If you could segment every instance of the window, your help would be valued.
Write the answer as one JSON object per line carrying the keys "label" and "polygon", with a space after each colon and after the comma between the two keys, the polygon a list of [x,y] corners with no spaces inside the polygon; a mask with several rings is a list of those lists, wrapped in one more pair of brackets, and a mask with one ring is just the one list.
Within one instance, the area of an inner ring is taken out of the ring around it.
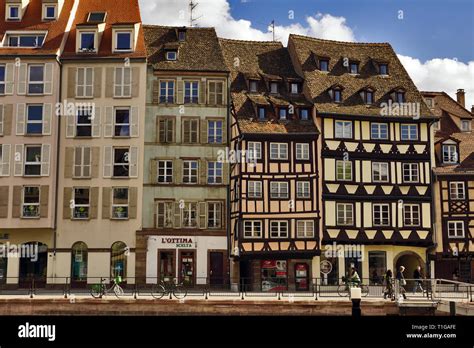
{"label": "window", "polygon": [[178,33],[178,40],[182,42],[185,41],[186,37],[186,32],[182,30],[181,29]]}
{"label": "window", "polygon": [[248,181],[248,198],[261,198],[262,196],[262,182],[260,181]]}
{"label": "window", "polygon": [[379,74],[382,75],[388,75],[388,64],[379,64]]}
{"label": "window", "polygon": [[223,170],[223,163],[221,162],[214,162],[210,161],[209,163],[208,161],[208,184],[222,184]]}
{"label": "window", "polygon": [[79,51],[82,52],[94,52],[96,51],[95,40],[95,36],[96,36],[95,32],[80,32],[80,46]]}
{"label": "window", "polygon": [[166,54],[166,59],[169,61],[176,61],[177,59],[177,51],[167,51]]}
{"label": "window", "polygon": [[249,82],[250,88],[250,92],[257,92],[257,82],[256,80],[252,80]]}
{"label": "window", "polygon": [[271,182],[270,184],[271,189],[270,190],[271,194],[270,195],[272,199],[287,199],[289,194],[288,189],[288,183],[286,182]]}
{"label": "window", "polygon": [[314,221],[310,220],[300,220],[298,221],[297,222],[297,238],[313,238],[314,236]]}
{"label": "window", "polygon": [[94,22],[103,23],[105,20],[106,16],[106,12],[90,12],[88,18],[87,22]]}
{"label": "window", "polygon": [[88,253],[87,246],[84,242],[77,242],[72,246],[71,269],[71,281],[76,282],[80,282],[84,284],[87,280]]}
{"label": "window", "polygon": [[219,202],[209,202],[208,205],[207,228],[221,228],[222,226],[222,204]]}
{"label": "window", "polygon": [[28,93],[31,94],[43,94],[44,92],[44,66],[42,65],[29,65],[28,68]]}
{"label": "window", "polygon": [[7,5],[8,15],[8,20],[19,20],[20,18],[20,6],[16,5]]}
{"label": "window", "polygon": [[31,34],[13,35],[9,35],[11,34],[7,35],[7,45],[10,47],[20,47],[31,48],[42,47],[45,38],[45,34]]}
{"label": "window", "polygon": [[244,237],[247,238],[261,238],[262,236],[262,222],[260,221],[244,221]]}
{"label": "window", "polygon": [[337,225],[352,225],[354,224],[353,215],[353,205],[348,203],[338,203],[336,206]]}
{"label": "window", "polygon": [[5,65],[0,65],[0,95],[4,95],[5,93],[5,87],[6,69]]}
{"label": "window", "polygon": [[76,137],[91,137],[92,133],[92,112],[93,112],[92,108],[86,107],[80,107],[77,112],[76,133]]}
{"label": "window", "polygon": [[129,188],[113,188],[112,215],[112,219],[128,219],[129,213]]}
{"label": "window", "polygon": [[467,132],[471,130],[471,121],[466,120],[462,120],[461,123],[461,129],[463,132]]}
{"label": "window", "polygon": [[222,144],[223,142],[223,122],[221,121],[208,121],[208,143],[213,144]]}
{"label": "window", "polygon": [[453,164],[458,162],[457,146],[455,145],[450,145],[444,144],[442,147],[443,159],[443,163],[449,164],[449,163]]}
{"label": "window", "polygon": [[395,93],[396,98],[396,102],[399,103],[404,103],[405,101],[405,92],[401,91],[399,91]]}
{"label": "window", "polygon": [[248,157],[250,160],[254,160],[261,159],[261,143],[259,142],[248,142],[247,149],[248,147]]}
{"label": "window", "polygon": [[77,69],[77,73],[76,98],[93,98],[93,78],[94,80],[93,71],[93,67],[79,67]]}
{"label": "window", "polygon": [[183,143],[198,143],[199,139],[198,134],[199,124],[199,120],[193,119],[184,119],[183,121],[182,119],[183,129]]}
{"label": "window", "polygon": [[426,104],[429,108],[433,108],[434,105],[433,98],[425,98],[425,102]]}
{"label": "window", "polygon": [[40,188],[36,186],[27,186],[23,188],[22,216],[22,218],[40,218]]}
{"label": "window", "polygon": [[376,140],[384,139],[388,139],[388,124],[378,123],[371,123],[371,139]]}
{"label": "window", "polygon": [[419,168],[418,167],[418,163],[404,163],[403,165],[402,163],[403,173],[403,182],[407,183],[414,182],[418,182],[419,180],[419,176],[418,172]]}
{"label": "window", "polygon": [[270,85],[270,93],[275,94],[279,93],[278,92],[278,83],[276,82],[271,82]]}
{"label": "window", "polygon": [[173,181],[173,161],[169,160],[161,160],[163,161],[158,161],[158,183],[172,183]]}
{"label": "window", "polygon": [[259,120],[265,120],[266,118],[266,108],[264,107],[258,107],[258,116]]}
{"label": "window", "polygon": [[271,221],[270,226],[270,237],[273,238],[288,238],[288,222],[286,221]]}
{"label": "window", "polygon": [[285,108],[279,108],[279,118],[282,120],[286,120],[287,118],[288,110]]}
{"label": "window", "polygon": [[304,181],[298,181],[297,184],[297,198],[300,199],[306,199],[310,198],[310,182]]}
{"label": "window", "polygon": [[340,160],[336,161],[336,180],[341,181],[351,181],[352,179],[352,162],[350,161],[349,161]]}
{"label": "window", "polygon": [[188,184],[196,184],[198,181],[198,161],[184,161],[183,166],[183,183]]}
{"label": "window", "polygon": [[433,128],[435,131],[440,130],[440,121],[435,121],[433,124]]}
{"label": "window", "polygon": [[117,137],[129,137],[130,135],[130,108],[117,108],[115,109],[114,130],[114,136]]}
{"label": "window", "polygon": [[90,192],[89,188],[74,188],[73,194],[74,194],[73,201],[74,199],[73,219],[89,219],[90,197]]}
{"label": "window", "polygon": [[412,125],[402,124],[401,127],[401,140],[417,140],[418,138],[418,129],[417,125]]}
{"label": "window", "polygon": [[333,101],[337,103],[343,102],[342,101],[342,91],[339,89],[334,89],[333,92]]}
{"label": "window", "polygon": [[352,122],[350,121],[336,121],[335,124],[335,137],[338,138],[352,138]]}
{"label": "window", "polygon": [[353,74],[358,74],[359,72],[359,64],[355,62],[351,62],[350,65],[350,73]]}
{"label": "window", "polygon": [[389,175],[388,173],[389,169],[389,165],[390,164],[386,163],[373,162],[372,165],[372,178],[374,182],[388,182],[389,180]]}
{"label": "window", "polygon": [[323,59],[319,60],[319,65],[320,71],[328,72],[329,70],[329,61],[326,59]]}
{"label": "window", "polygon": [[373,207],[373,222],[374,226],[389,226],[390,222],[390,213],[389,204],[374,204]]}
{"label": "window", "polygon": [[26,134],[31,135],[38,135],[42,134],[43,130],[43,105],[27,105],[27,115]]}
{"label": "window", "polygon": [[297,143],[296,146],[296,159],[299,160],[309,160],[309,144],[303,143]]}
{"label": "window", "polygon": [[299,92],[299,87],[297,83],[291,83],[291,93],[294,94],[298,94]]}
{"label": "window", "polygon": [[111,247],[111,264],[110,262],[111,271],[110,271],[112,279],[120,276],[124,281],[127,273],[127,261],[129,248],[127,247],[125,243],[121,242],[115,242]]}
{"label": "window", "polygon": [[199,89],[199,82],[195,81],[186,81],[184,82],[185,90],[184,99],[184,103],[190,104],[194,104],[198,103]]}
{"label": "window", "polygon": [[157,227],[160,228],[172,228],[173,226],[173,210],[174,202],[158,202],[157,205]]}
{"label": "window", "polygon": [[374,92],[370,90],[366,90],[364,93],[365,99],[366,100],[364,100],[367,105],[369,105],[373,104],[374,100]]}
{"label": "window", "polygon": [[286,160],[288,157],[288,144],[282,143],[271,143],[270,146],[270,159],[275,160]]}
{"label": "window", "polygon": [[129,169],[130,165],[129,160],[129,148],[113,148],[113,157],[114,161],[113,166],[113,176],[116,177],[129,177]]}
{"label": "window", "polygon": [[130,31],[119,31],[117,32],[116,33],[116,51],[131,51],[132,49],[132,32]]}
{"label": "window", "polygon": [[115,68],[115,72],[114,95],[116,97],[131,97],[131,85],[132,75],[131,77],[132,72],[131,68],[127,67],[123,67],[119,68]]}
{"label": "window", "polygon": [[45,5],[44,8],[44,19],[49,20],[55,19],[56,17],[56,6],[50,5]]}
{"label": "window", "polygon": [[449,185],[450,199],[453,200],[464,200],[465,198],[465,186],[464,182],[450,182]]}
{"label": "window", "polygon": [[175,89],[175,81],[171,80],[169,81],[160,81],[160,95],[159,97],[160,103],[174,103]]}
{"label": "window", "polygon": [[420,224],[420,206],[415,204],[408,204],[404,205],[404,225],[407,226],[419,226]]}
{"label": "window", "polygon": [[209,84],[209,104],[212,105],[223,105],[224,103],[224,83],[221,81],[210,81]]}
{"label": "window", "polygon": [[183,219],[182,221],[183,227],[194,228],[198,227],[197,226],[197,203],[186,203],[184,208],[182,212],[183,212],[183,216],[182,214]]}
{"label": "window", "polygon": [[448,237],[451,238],[464,238],[464,222],[462,221],[449,221],[448,224]]}
{"label": "window", "polygon": [[159,126],[159,142],[162,143],[172,143],[174,140],[174,119],[170,118],[163,118],[158,120]]}
{"label": "window", "polygon": [[73,176],[76,178],[87,178],[91,176],[91,147],[76,147],[74,151],[74,161]]}
{"label": "window", "polygon": [[303,120],[308,120],[309,118],[309,110],[307,109],[302,108],[301,110],[300,108],[300,119]]}
{"label": "window", "polygon": [[31,145],[27,145],[25,148],[26,157],[25,166],[25,176],[40,176],[41,172],[41,146]]}

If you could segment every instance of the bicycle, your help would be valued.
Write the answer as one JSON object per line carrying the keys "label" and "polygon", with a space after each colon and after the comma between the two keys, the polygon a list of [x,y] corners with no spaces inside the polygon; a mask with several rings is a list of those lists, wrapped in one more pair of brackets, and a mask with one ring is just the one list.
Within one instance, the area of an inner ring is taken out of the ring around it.
{"label": "bicycle", "polygon": [[367,297],[369,293],[369,289],[367,285],[365,285],[361,284],[361,283],[343,279],[344,283],[338,286],[338,295],[342,297],[345,297],[350,296],[350,288],[353,287],[360,287],[361,289],[361,293],[362,297]]}
{"label": "bicycle", "polygon": [[175,298],[179,299],[183,299],[187,294],[187,290],[181,281],[181,283],[177,284],[173,281],[162,281],[158,284],[154,285],[152,289],[151,294],[154,298],[159,299],[163,298],[166,295],[172,294]]}
{"label": "bicycle", "polygon": [[124,295],[124,291],[122,287],[119,285],[121,282],[121,277],[115,277],[112,281],[112,285],[108,290],[107,288],[105,284],[104,285],[105,278],[101,278],[101,283],[99,284],[93,285],[91,289],[91,293],[92,297],[97,298],[102,298],[102,297],[107,295],[108,293],[113,291],[116,297],[119,298],[119,297]]}

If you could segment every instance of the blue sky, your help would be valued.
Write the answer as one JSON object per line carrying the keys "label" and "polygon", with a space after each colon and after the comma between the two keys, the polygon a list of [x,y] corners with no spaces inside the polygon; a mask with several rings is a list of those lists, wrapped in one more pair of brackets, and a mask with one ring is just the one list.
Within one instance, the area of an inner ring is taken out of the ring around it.
{"label": "blue sky", "polygon": [[[265,31],[268,23],[274,19],[278,25],[289,25],[296,21],[302,24],[307,16],[313,16],[317,13],[325,13],[346,18],[346,25],[352,28],[357,41],[382,42],[390,42],[399,54],[415,57],[422,60],[427,60],[433,58],[456,58],[461,61],[466,62],[474,59],[474,0],[296,0],[292,1],[284,0],[230,0],[232,16],[236,19],[246,19],[251,21],[255,27]],[[294,20],[287,18],[290,10],[294,10]],[[398,10],[402,10],[404,19],[398,19]]]}

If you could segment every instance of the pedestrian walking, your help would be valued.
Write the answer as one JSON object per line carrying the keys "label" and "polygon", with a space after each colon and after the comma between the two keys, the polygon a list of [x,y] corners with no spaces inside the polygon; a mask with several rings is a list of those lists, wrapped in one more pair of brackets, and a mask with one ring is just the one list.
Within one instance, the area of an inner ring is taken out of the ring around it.
{"label": "pedestrian walking", "polygon": [[413,293],[415,294],[419,288],[421,290],[423,294],[422,279],[421,266],[418,266],[415,270],[413,274],[414,284]]}
{"label": "pedestrian walking", "polygon": [[405,268],[404,266],[400,266],[396,276],[397,281],[398,279],[400,291],[400,292],[405,300],[406,298],[406,291],[404,287],[405,287],[407,283],[406,282],[403,272],[404,272]]}
{"label": "pedestrian walking", "polygon": [[394,300],[393,281],[393,275],[391,270],[390,269],[386,271],[384,279],[385,286],[384,295],[384,299],[386,299],[388,295],[388,297],[393,301]]}

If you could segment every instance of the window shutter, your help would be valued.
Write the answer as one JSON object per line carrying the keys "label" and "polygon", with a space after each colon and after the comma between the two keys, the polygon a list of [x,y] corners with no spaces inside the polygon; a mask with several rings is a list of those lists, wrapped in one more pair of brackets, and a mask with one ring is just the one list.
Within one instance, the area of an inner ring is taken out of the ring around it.
{"label": "window shutter", "polygon": [[22,144],[16,144],[15,147],[15,153],[13,154],[14,160],[14,176],[23,176],[23,165],[24,149],[24,145]]}
{"label": "window shutter", "polygon": [[199,184],[204,185],[208,184],[207,183],[207,164],[206,160],[200,160],[199,163]]}
{"label": "window shutter", "polygon": [[175,119],[167,119],[166,122],[166,133],[167,131],[166,139],[168,143],[172,143],[175,142]]}
{"label": "window shutter", "polygon": [[200,202],[198,203],[198,207],[199,213],[198,211],[199,217],[199,228],[202,229],[206,229],[207,227],[207,202]]}
{"label": "window shutter", "polygon": [[106,78],[105,93],[105,97],[108,98],[112,98],[114,95],[114,69],[113,67],[110,67],[106,68]]}
{"label": "window shutter", "polygon": [[18,94],[20,95],[24,95],[26,94],[27,74],[27,64],[20,64],[19,68],[18,77]]}
{"label": "window shutter", "polygon": [[101,108],[99,107],[94,106],[94,117],[92,121],[92,137],[100,137],[101,133]]}
{"label": "window shutter", "polygon": [[94,89],[93,94],[94,98],[99,98],[101,97],[102,87],[102,68],[100,67],[95,67],[94,69],[93,88]]}
{"label": "window shutter", "polygon": [[222,162],[223,169],[222,174],[223,176],[222,181],[224,185],[229,185],[230,181],[229,166],[229,164],[224,162],[223,164]]}
{"label": "window shutter", "polygon": [[112,107],[105,107],[105,114],[104,133],[104,137],[112,137],[113,135],[113,126],[114,108]]}
{"label": "window shutter", "polygon": [[4,135],[4,124],[5,120],[4,113],[4,105],[0,105],[0,136]]}
{"label": "window shutter", "polygon": [[111,197],[111,193],[112,189],[109,187],[103,187],[102,192],[102,219],[110,219],[111,211],[110,205]]}
{"label": "window shutter", "polygon": [[45,65],[44,72],[45,70],[44,79],[44,94],[51,95],[53,90],[53,64],[51,63],[46,63]]}
{"label": "window shutter", "polygon": [[90,219],[97,219],[98,217],[98,208],[99,192],[99,188],[97,187],[92,187],[90,190],[90,201],[89,199],[90,205]]}
{"label": "window shutter", "polygon": [[158,171],[157,166],[158,166],[158,162],[156,159],[152,159],[151,161],[150,159],[150,183],[152,184],[156,184],[158,181],[157,175]]}
{"label": "window shutter", "polygon": [[72,213],[71,204],[71,200],[73,199],[72,194],[72,188],[66,187],[65,186],[63,193],[63,219],[67,219],[65,220],[71,219],[71,211]]}
{"label": "window shutter", "polygon": [[6,63],[5,74],[5,95],[11,95],[13,94],[14,86],[14,79],[15,65],[12,63],[8,63],[7,65]]}
{"label": "window shutter", "polygon": [[49,186],[42,185],[41,187],[40,185],[40,217],[43,218],[47,218],[48,216],[49,190]]}
{"label": "window shutter", "polygon": [[160,89],[160,84],[159,80],[154,80],[153,83],[152,98],[152,102],[153,104],[157,104],[159,103]]}
{"label": "window shutter", "polygon": [[180,228],[181,228],[181,221],[182,223],[181,214],[180,202],[175,202],[174,205],[174,222],[173,226],[175,229]]}
{"label": "window shutter", "polygon": [[178,77],[176,82],[177,92],[177,104],[183,104],[184,102],[184,98],[183,85],[184,83],[182,79]]}
{"label": "window shutter", "polygon": [[26,108],[26,104],[22,103],[18,103],[20,104],[17,104],[16,125],[16,135],[24,135],[25,133],[25,126]]}
{"label": "window shutter", "polygon": [[135,67],[131,69],[132,77],[132,97],[137,97],[139,96],[140,88],[140,69],[139,67]]}
{"label": "window shutter", "polygon": [[9,144],[2,144],[4,145],[0,145],[2,148],[2,161],[0,164],[0,176],[10,176],[10,161],[11,161],[10,157],[11,149],[11,145]]}
{"label": "window shutter", "polygon": [[13,193],[12,212],[12,218],[20,218],[21,216],[21,209],[22,197],[23,187],[21,186],[14,186],[13,189]]}
{"label": "window shutter", "polygon": [[201,139],[200,139],[202,144],[207,144],[208,142],[208,121],[206,120],[202,120],[200,121],[201,133]]}
{"label": "window shutter", "polygon": [[6,218],[8,217],[9,197],[9,186],[0,186],[0,218]]}
{"label": "window shutter", "polygon": [[67,74],[68,78],[67,83],[67,98],[71,98],[72,99],[76,98],[76,91],[78,68],[69,67],[67,70]]}
{"label": "window shutter", "polygon": [[84,95],[87,97],[94,97],[94,78],[93,73],[94,75],[94,69],[90,67],[86,68],[85,69],[85,80]]}
{"label": "window shutter", "polygon": [[139,137],[139,107],[131,107],[130,116],[130,133],[131,137]]}
{"label": "window shutter", "polygon": [[199,104],[206,104],[206,79],[204,78],[202,78],[199,84],[199,97],[198,95],[199,100]]}
{"label": "window shutter", "polygon": [[11,135],[12,128],[13,110],[13,104],[7,104],[3,106],[3,136],[7,136]]}
{"label": "window shutter", "polygon": [[42,146],[41,159],[41,176],[49,176],[50,174],[50,145],[48,144],[43,144]]}
{"label": "window shutter", "polygon": [[104,159],[103,176],[104,178],[108,178],[112,177],[113,157],[112,159],[113,155],[112,147],[110,146],[105,146],[104,149]]}
{"label": "window shutter", "polygon": [[74,153],[75,149],[72,147],[66,147],[65,151],[65,155],[64,174],[64,178],[72,178],[73,176],[74,157]]}
{"label": "window shutter", "polygon": [[181,159],[175,159],[173,162],[173,180],[175,184],[179,184],[182,183],[183,171],[183,163]]}
{"label": "window shutter", "polygon": [[164,127],[165,121],[159,117],[156,117],[156,141],[157,143],[161,143],[164,142],[165,134],[165,127],[166,129],[165,125]]}
{"label": "window shutter", "polygon": [[134,146],[130,146],[129,161],[130,168],[129,173],[129,177],[132,178],[137,178],[138,176],[138,147]]}
{"label": "window shutter", "polygon": [[100,147],[92,147],[91,150],[91,155],[92,153],[91,160],[91,177],[94,178],[98,178],[99,176],[100,155]]}
{"label": "window shutter", "polygon": [[137,217],[137,207],[138,193],[138,189],[135,187],[130,187],[129,190],[129,218],[132,219],[136,219]]}
{"label": "window shutter", "polygon": [[75,115],[71,115],[68,113],[67,113],[64,115],[66,119],[66,137],[69,138],[73,138],[75,135],[75,129],[76,117]]}
{"label": "window shutter", "polygon": [[227,122],[226,120],[222,120],[222,142],[223,144],[227,144],[228,143],[227,138]]}
{"label": "window shutter", "polygon": [[51,131],[52,113],[52,104],[48,103],[44,105],[43,124],[43,135],[51,135]]}

